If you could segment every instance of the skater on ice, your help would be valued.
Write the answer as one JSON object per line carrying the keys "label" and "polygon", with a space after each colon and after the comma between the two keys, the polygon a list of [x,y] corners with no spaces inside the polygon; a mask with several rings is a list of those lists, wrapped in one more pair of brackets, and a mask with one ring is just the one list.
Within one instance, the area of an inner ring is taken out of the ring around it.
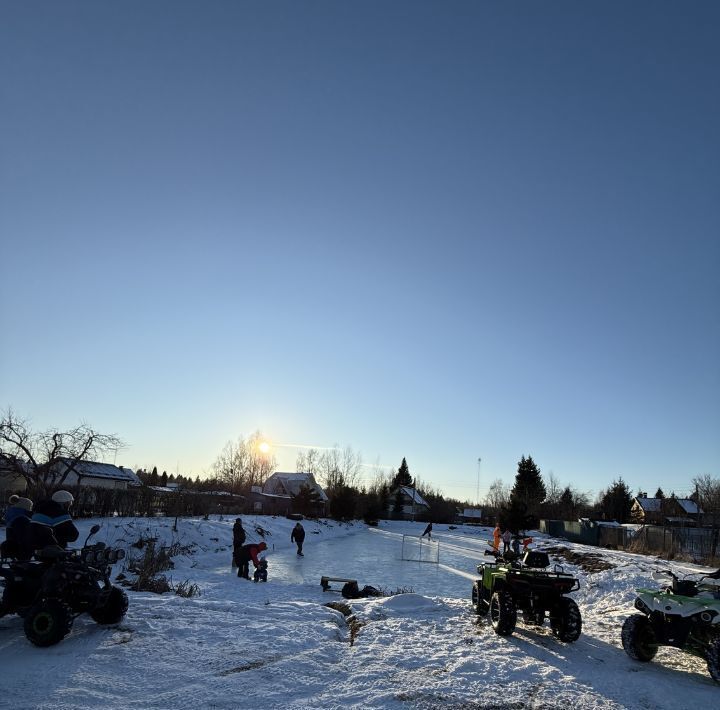
{"label": "skater on ice", "polygon": [[432,522],[430,522],[427,526],[424,531],[420,537],[422,538],[426,536],[431,540],[432,539],[431,535],[432,529]]}
{"label": "skater on ice", "polygon": [[299,521],[293,529],[291,535],[291,542],[295,542],[297,546],[297,556],[304,556],[302,551],[304,538],[305,538],[305,531],[303,527]]}

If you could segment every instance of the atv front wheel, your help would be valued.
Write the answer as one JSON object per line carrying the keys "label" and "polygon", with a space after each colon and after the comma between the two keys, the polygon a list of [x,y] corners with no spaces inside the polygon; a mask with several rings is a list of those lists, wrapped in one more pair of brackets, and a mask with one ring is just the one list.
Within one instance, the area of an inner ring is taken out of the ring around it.
{"label": "atv front wheel", "polygon": [[490,603],[490,618],[492,627],[498,635],[504,636],[511,635],[515,628],[517,620],[517,611],[511,594],[505,591],[498,591],[492,595]]}
{"label": "atv front wheel", "polygon": [[629,656],[635,660],[643,662],[651,661],[655,656],[658,650],[658,643],[654,629],[649,619],[645,615],[635,614],[627,618],[623,625],[621,635],[622,644],[624,649]]}
{"label": "atv front wheel", "polygon": [[709,645],[706,656],[708,669],[709,672],[714,681],[720,683],[720,638],[715,638]]}
{"label": "atv front wheel", "polygon": [[50,599],[38,602],[29,609],[24,620],[24,632],[29,641],[37,646],[46,647],[59,643],[71,630],[73,622],[73,615],[69,606],[58,600]]}
{"label": "atv front wheel", "polygon": [[566,597],[562,597],[559,601],[557,607],[550,618],[551,629],[554,635],[561,641],[567,643],[571,643],[577,640],[581,634],[582,626],[582,619],[580,611],[575,601]]}
{"label": "atv front wheel", "polygon": [[482,616],[486,615],[489,609],[489,604],[482,597],[481,582],[474,582],[472,590],[472,604],[474,609],[477,614]]}
{"label": "atv front wheel", "polygon": [[118,587],[113,586],[104,605],[91,611],[90,615],[93,620],[99,624],[114,624],[119,622],[126,614],[128,607],[128,598],[126,593]]}

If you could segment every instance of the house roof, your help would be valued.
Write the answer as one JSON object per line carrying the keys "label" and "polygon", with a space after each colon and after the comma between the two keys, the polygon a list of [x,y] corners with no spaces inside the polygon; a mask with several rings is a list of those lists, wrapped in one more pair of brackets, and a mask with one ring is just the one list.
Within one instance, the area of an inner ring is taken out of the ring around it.
{"label": "house roof", "polygon": [[[84,476],[114,480],[125,481],[129,484],[134,485],[141,485],[141,481],[131,469],[105,463],[86,461],[79,461],[73,465],[71,470],[80,476]],[[69,459],[61,459],[68,469],[71,463]]]}
{"label": "house roof", "polygon": [[658,498],[636,497],[635,500],[640,506],[644,512],[662,512],[662,499]]}
{"label": "house roof", "polygon": [[693,500],[689,499],[677,499],[678,503],[685,512],[686,513],[692,515],[701,513],[702,511],[697,504]]}
{"label": "house roof", "polygon": [[303,486],[309,487],[317,492],[323,502],[327,502],[329,499],[320,485],[316,482],[312,473],[297,473],[275,472],[268,478],[263,486],[263,494],[277,494],[283,492],[288,495],[294,496],[298,494]]}
{"label": "house roof", "polygon": [[408,496],[416,505],[421,505],[429,508],[429,504],[420,496],[416,489],[409,487],[405,486],[401,486],[399,490],[404,494]]}
{"label": "house roof", "polygon": [[[662,512],[662,504],[664,500],[669,500],[671,499],[638,497],[634,499],[642,508],[644,512]],[[674,499],[685,513],[689,515],[696,515],[702,512],[698,505],[691,499],[684,499],[676,498]]]}

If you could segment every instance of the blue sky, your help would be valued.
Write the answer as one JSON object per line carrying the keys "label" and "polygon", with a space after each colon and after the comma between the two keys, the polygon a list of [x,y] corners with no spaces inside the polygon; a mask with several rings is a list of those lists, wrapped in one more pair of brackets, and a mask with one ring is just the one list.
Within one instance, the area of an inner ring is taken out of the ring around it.
{"label": "blue sky", "polygon": [[[2,2],[0,6],[0,237],[2,241],[0,406],[30,418],[37,429],[85,422],[128,442],[117,463],[203,476],[227,441],[260,430],[277,444],[354,447],[368,462],[396,468],[404,455],[413,474],[459,498],[475,499],[479,472],[481,498],[494,478],[512,482],[521,455],[532,455],[542,471],[593,495],[621,475],[633,488],[689,493],[695,475],[720,475],[720,91],[720,6],[714,2],[213,2]],[[280,469],[293,471],[297,449],[284,445],[276,450]]]}

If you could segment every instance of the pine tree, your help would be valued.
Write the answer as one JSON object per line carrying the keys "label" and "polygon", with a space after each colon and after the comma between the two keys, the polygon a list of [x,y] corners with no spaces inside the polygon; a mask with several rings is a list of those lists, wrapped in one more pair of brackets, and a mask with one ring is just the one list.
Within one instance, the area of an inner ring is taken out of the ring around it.
{"label": "pine tree", "polygon": [[511,492],[510,499],[511,505],[520,506],[524,506],[528,514],[535,515],[540,505],[546,497],[546,491],[544,483],[540,474],[540,471],[530,455],[526,459],[523,455],[518,463],[518,469],[514,486]]}
{"label": "pine tree", "polygon": [[661,488],[659,487],[656,492],[655,494],[655,498],[665,499],[665,495]]}
{"label": "pine tree", "polygon": [[616,482],[615,480],[608,490],[603,494],[600,505],[603,513],[607,519],[614,520],[620,523],[626,523],[630,518],[630,514],[633,500],[630,489],[621,477]]}
{"label": "pine tree", "polygon": [[393,487],[406,486],[411,486],[413,482],[412,476],[411,475],[405,458],[403,458],[399,469],[393,480]]}

